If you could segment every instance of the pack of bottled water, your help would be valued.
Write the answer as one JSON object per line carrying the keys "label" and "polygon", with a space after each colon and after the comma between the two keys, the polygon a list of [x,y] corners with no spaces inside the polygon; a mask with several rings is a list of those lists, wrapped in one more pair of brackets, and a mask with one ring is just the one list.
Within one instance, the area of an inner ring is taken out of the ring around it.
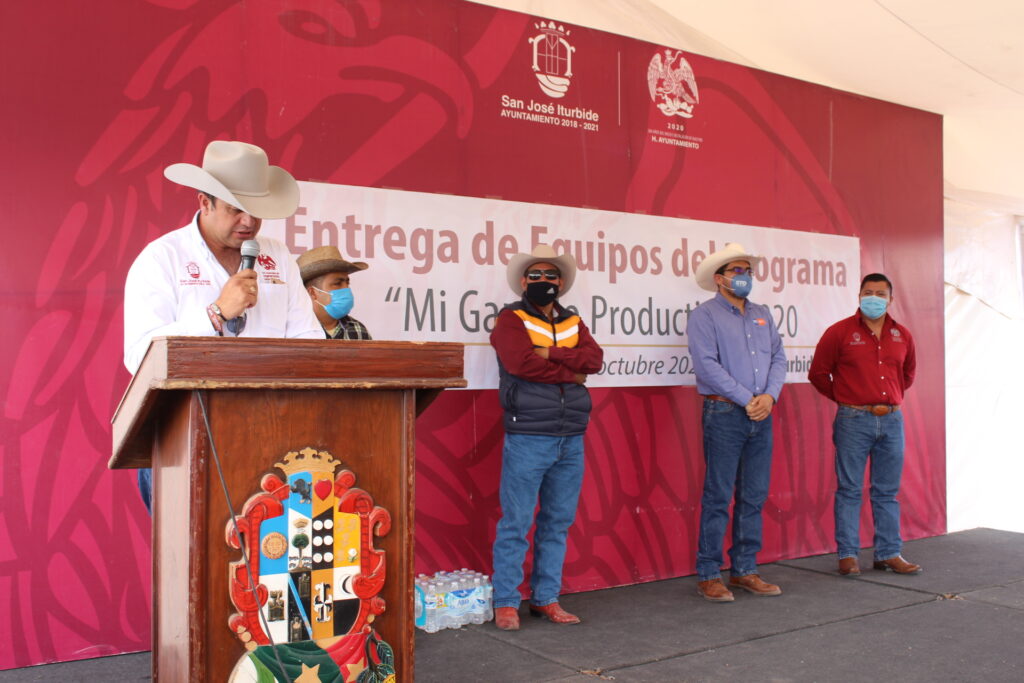
{"label": "pack of bottled water", "polygon": [[421,574],[415,579],[415,626],[430,633],[449,628],[459,628],[468,624],[480,624],[493,619],[492,595],[493,589],[488,575],[463,568],[452,572],[439,571],[432,576]]}

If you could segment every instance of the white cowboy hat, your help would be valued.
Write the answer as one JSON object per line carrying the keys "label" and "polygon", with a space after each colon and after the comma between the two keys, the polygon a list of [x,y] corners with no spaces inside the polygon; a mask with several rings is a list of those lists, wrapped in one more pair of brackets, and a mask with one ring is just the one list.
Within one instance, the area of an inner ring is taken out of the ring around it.
{"label": "white cowboy hat", "polygon": [[521,282],[527,269],[534,264],[542,262],[550,263],[560,271],[562,282],[559,292],[559,296],[566,294],[573,284],[576,273],[576,264],[574,258],[569,254],[558,255],[550,245],[538,243],[531,253],[520,253],[513,256],[510,260],[507,267],[507,278],[509,286],[516,295],[521,296],[524,291]]}
{"label": "white cowboy hat", "polygon": [[347,274],[368,269],[368,264],[364,262],[348,262],[342,256],[338,248],[330,245],[326,245],[308,250],[298,257],[297,262],[300,268],[301,278],[304,284],[321,275],[335,272]]}
{"label": "white cowboy hat", "polygon": [[265,151],[257,146],[237,141],[213,141],[206,146],[202,167],[186,163],[176,163],[165,168],[164,175],[170,181],[205,192],[234,206],[257,218],[264,219],[275,219],[286,218],[294,214],[298,206],[299,196],[298,186],[293,176],[282,168],[270,165]]}
{"label": "white cowboy hat", "polygon": [[735,243],[727,243],[725,247],[713,253],[704,259],[698,266],[695,273],[696,282],[702,289],[716,292],[718,288],[714,281],[714,276],[717,270],[731,262],[743,260],[748,261],[752,267],[762,258],[747,252],[742,245]]}

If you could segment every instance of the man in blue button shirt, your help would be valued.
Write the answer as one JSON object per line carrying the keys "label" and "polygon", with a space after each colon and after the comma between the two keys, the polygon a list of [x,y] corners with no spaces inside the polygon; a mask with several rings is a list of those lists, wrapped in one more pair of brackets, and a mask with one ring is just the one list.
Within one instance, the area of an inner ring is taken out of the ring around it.
{"label": "man in blue button shirt", "polygon": [[689,316],[687,332],[698,392],[703,396],[703,447],[706,466],[697,557],[698,593],[710,602],[734,601],[733,593],[722,583],[721,572],[724,538],[729,519],[729,506],[735,494],[732,536],[730,586],[761,596],[781,595],[780,587],[763,581],[757,573],[756,556],[762,545],[762,508],[768,495],[772,449],[772,410],[782,388],[786,372],[785,352],[768,307],[746,300],[752,288],[752,267],[759,259],[732,242],[702,261],[695,273],[699,287],[717,294],[699,306]]}

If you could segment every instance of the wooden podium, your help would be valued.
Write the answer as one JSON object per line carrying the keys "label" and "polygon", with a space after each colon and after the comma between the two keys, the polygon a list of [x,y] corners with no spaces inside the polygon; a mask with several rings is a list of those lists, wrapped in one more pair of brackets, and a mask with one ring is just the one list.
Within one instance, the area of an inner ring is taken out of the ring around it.
{"label": "wooden podium", "polygon": [[[113,417],[113,468],[153,467],[153,678],[164,682],[225,681],[255,643],[254,636],[239,624],[271,624],[256,606],[244,622],[230,579],[246,576],[230,510],[243,522],[241,536],[252,560],[289,563],[282,590],[297,597],[287,608],[286,623],[305,624],[305,639],[320,616],[358,612],[357,623],[370,624],[393,649],[398,681],[413,681],[414,605],[414,455],[416,410],[444,388],[463,387],[463,348],[461,344],[190,337],[155,338]],[[249,522],[273,515],[274,506],[317,504],[340,510],[345,503],[350,514],[338,522],[337,535],[317,537],[315,520],[265,536],[262,556],[255,526],[241,518],[251,498]],[[334,554],[316,546],[322,541],[343,555],[335,564],[351,561],[352,584],[367,592],[368,567],[379,566],[377,596],[355,602],[334,602],[324,611],[324,599],[344,597],[341,584],[317,584],[316,567]],[[336,475],[314,474],[312,482],[282,474],[280,464],[288,454],[301,460],[300,451],[329,454],[347,474],[327,483],[317,480]],[[295,582],[288,583],[294,562],[300,570],[308,563],[320,593],[303,608]],[[353,528],[362,513],[362,548],[343,548],[342,526]],[[206,407],[213,444],[203,420]]]}

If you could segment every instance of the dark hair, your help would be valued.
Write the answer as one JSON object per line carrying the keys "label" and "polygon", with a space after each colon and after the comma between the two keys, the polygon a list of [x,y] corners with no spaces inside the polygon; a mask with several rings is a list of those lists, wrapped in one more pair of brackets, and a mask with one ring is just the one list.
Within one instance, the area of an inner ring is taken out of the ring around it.
{"label": "dark hair", "polygon": [[208,198],[213,208],[216,208],[217,198],[211,194],[204,191],[200,191],[202,195]]}
{"label": "dark hair", "polygon": [[715,275],[724,275],[727,264],[723,264],[719,269],[715,271]]}
{"label": "dark hair", "polygon": [[878,273],[872,273],[863,277],[860,286],[860,290],[863,290],[864,286],[867,282],[884,282],[888,284],[891,296],[893,292],[893,286],[889,279],[884,274]]}

